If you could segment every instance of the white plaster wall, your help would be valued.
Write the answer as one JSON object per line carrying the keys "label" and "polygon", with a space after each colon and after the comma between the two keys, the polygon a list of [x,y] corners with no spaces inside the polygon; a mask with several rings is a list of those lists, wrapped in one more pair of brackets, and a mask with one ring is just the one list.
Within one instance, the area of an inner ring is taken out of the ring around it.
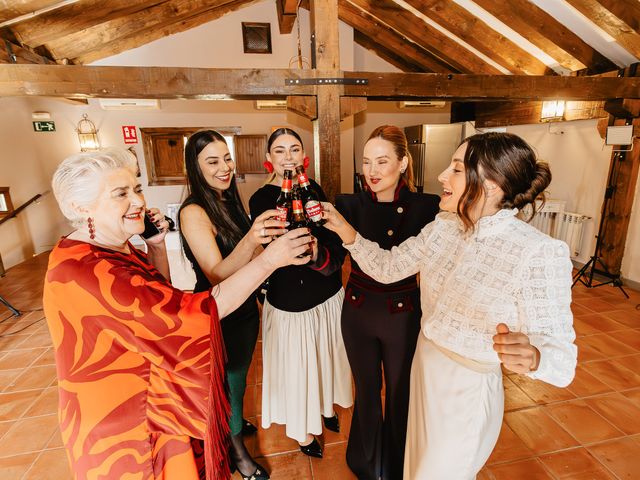
{"label": "white plaster wall", "polygon": [[550,199],[564,200],[568,211],[582,213],[593,218],[585,224],[580,256],[575,259],[582,263],[587,262],[595,247],[595,241],[611,154],[611,147],[605,146],[596,129],[597,120],[588,120],[584,121],[564,122],[555,124],[513,126],[507,127],[507,131],[517,134],[530,143],[536,150],[541,159],[549,162],[553,178],[548,190]]}
{"label": "white plaster wall", "polygon": [[[52,168],[45,160],[50,153],[54,155],[60,152],[60,140],[68,136],[69,125],[63,120],[56,122],[57,132],[35,133],[32,126],[30,100],[22,98],[0,98],[0,186],[9,186],[14,209],[18,207],[35,195],[49,190]],[[47,194],[23,211],[19,215],[0,226],[0,252],[6,269],[33,255],[50,249],[58,237],[65,232],[65,225],[52,194]]]}
{"label": "white plaster wall", "polygon": [[635,198],[631,214],[631,218],[626,243],[626,247],[622,265],[622,271],[624,278],[631,279],[640,283],[640,177],[636,186]]}

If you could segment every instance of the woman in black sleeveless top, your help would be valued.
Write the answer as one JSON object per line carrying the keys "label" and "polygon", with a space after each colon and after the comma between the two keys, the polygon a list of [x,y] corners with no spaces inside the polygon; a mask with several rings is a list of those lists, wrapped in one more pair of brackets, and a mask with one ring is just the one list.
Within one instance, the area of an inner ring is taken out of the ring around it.
{"label": "woman in black sleeveless top", "polygon": [[[182,205],[179,213],[181,238],[185,254],[193,266],[197,279],[194,292],[209,290],[249,261],[260,244],[268,243],[273,235],[285,233],[284,223],[270,218],[277,215],[277,211],[271,210],[257,218],[252,226],[242,206],[233,176],[235,166],[224,137],[211,129],[194,133],[189,139],[185,148],[185,160],[190,194]],[[227,356],[226,372],[231,408],[230,426],[231,440],[230,456],[232,463],[246,479],[263,480],[270,478],[266,471],[251,458],[242,440],[243,420],[242,410],[247,374],[258,335],[259,317],[255,295],[252,295],[236,310],[222,319],[221,325]]]}

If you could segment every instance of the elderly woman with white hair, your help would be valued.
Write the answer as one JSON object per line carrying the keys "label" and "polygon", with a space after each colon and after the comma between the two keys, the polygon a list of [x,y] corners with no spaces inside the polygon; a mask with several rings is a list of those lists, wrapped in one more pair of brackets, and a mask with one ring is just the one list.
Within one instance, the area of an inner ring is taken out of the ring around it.
{"label": "elderly woman with white hair", "polygon": [[[161,232],[147,240],[147,255],[131,245],[129,238],[144,231],[145,200],[135,176],[135,160],[126,151],[105,151],[75,155],[64,160],[53,176],[53,190],[61,210],[76,230],[60,240],[51,253],[45,281],[43,303],[55,350],[58,376],[60,428],[75,479],[109,478],[218,479],[230,477],[227,456],[229,406],[224,387],[224,354],[219,319],[238,307],[277,267],[308,262],[308,257],[299,258],[310,241],[307,229],[293,230],[270,244],[260,255],[216,286],[213,290],[190,295],[171,286],[164,238],[167,225],[158,211],[148,211]],[[199,448],[193,438],[205,440],[204,453]]]}

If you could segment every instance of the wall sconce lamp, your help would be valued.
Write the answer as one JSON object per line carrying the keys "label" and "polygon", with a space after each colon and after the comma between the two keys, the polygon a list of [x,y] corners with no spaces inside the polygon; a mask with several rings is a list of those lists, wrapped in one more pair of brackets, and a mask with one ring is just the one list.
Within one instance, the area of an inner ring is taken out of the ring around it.
{"label": "wall sconce lamp", "polygon": [[543,101],[542,104],[541,117],[541,121],[545,122],[552,121],[561,121],[564,119],[565,101],[561,100],[555,100],[553,101]]}
{"label": "wall sconce lamp", "polygon": [[76,130],[82,152],[99,150],[100,146],[96,128],[94,123],[89,119],[87,114],[85,113],[82,118],[78,123]]}

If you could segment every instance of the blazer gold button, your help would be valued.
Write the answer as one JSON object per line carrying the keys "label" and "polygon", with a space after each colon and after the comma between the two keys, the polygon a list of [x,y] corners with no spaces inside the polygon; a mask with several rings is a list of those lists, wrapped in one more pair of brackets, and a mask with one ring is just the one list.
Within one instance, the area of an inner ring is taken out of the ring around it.
{"label": "blazer gold button", "polygon": [[400,302],[397,304],[398,308],[402,308],[403,307],[403,303],[401,302]]}
{"label": "blazer gold button", "polygon": [[352,294],[351,299],[355,301],[357,297],[354,295],[353,296]]}
{"label": "blazer gold button", "polygon": [[388,236],[392,236],[394,232],[392,231],[394,230],[388,230],[387,233]]}
{"label": "blazer gold button", "polygon": [[403,207],[398,207],[397,209],[397,213],[403,213],[404,209],[403,211]]}

